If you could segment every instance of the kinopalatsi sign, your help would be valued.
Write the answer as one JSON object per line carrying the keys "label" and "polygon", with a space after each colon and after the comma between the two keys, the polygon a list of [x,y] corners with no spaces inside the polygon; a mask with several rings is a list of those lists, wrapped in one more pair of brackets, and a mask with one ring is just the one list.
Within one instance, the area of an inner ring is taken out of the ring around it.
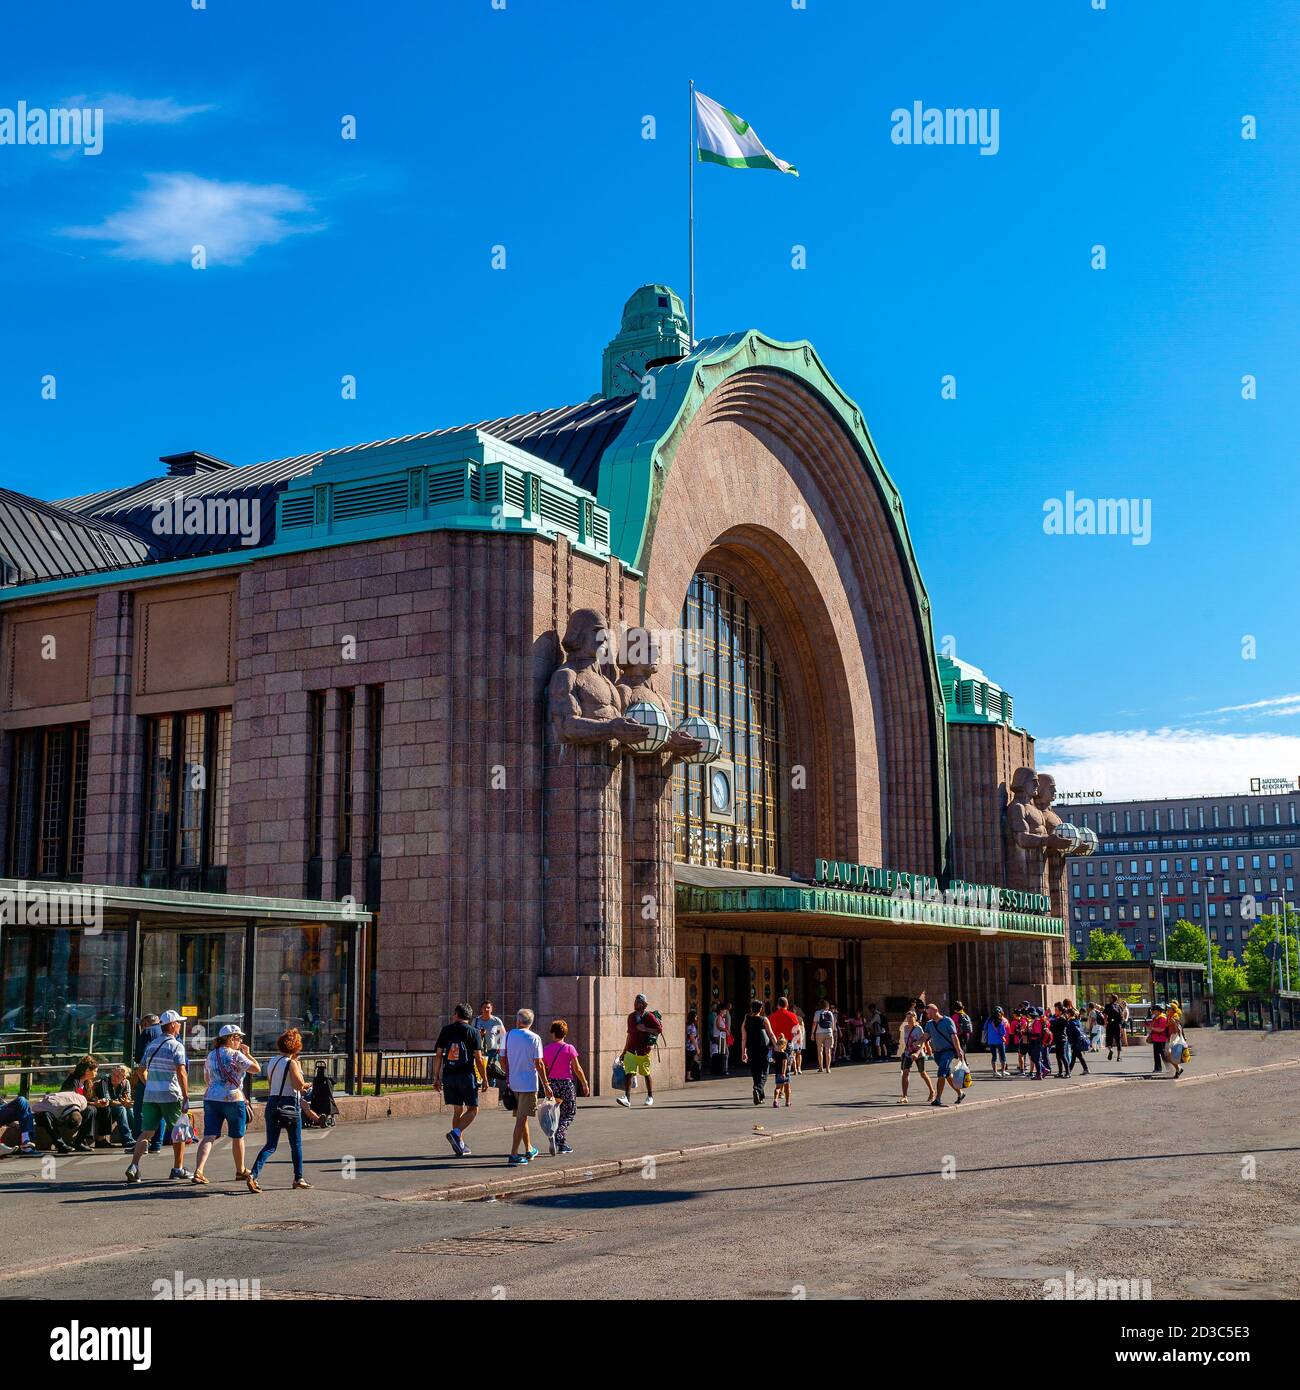
{"label": "kinopalatsi sign", "polygon": [[814,863],[814,881],[825,886],[858,890],[967,907],[992,910],[1050,915],[1050,901],[1047,895],[955,880],[943,885],[936,877],[843,861],[816,859]]}

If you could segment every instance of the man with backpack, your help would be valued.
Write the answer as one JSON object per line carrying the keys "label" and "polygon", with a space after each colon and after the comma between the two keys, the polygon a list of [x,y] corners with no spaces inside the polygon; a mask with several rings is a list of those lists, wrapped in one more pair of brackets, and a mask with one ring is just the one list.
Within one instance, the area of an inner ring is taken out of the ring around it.
{"label": "man with backpack", "polygon": [[964,1050],[968,1047],[974,1032],[974,1025],[972,1020],[966,1012],[962,1003],[958,1000],[953,1007],[951,1018],[957,1029],[959,1038]]}
{"label": "man with backpack", "polygon": [[646,1106],[653,1106],[651,1070],[651,1054],[663,1032],[661,1015],[648,1009],[648,1000],[644,994],[638,994],[634,1002],[634,1010],[628,1015],[627,1034],[623,1058],[624,1076],[624,1094],[616,1099],[619,1104],[627,1108],[631,1106],[630,1094],[633,1078],[639,1076],[644,1078],[647,1093]]}
{"label": "man with backpack", "polygon": [[829,1073],[831,1068],[836,1034],[836,1014],[833,1007],[826,998],[821,998],[813,1017],[813,1033],[816,1046],[819,1072]]}
{"label": "man with backpack", "polygon": [[1091,1044],[1076,1010],[1072,1007],[1065,1011],[1065,1038],[1069,1055],[1069,1061],[1066,1075],[1071,1078],[1076,1065],[1081,1065],[1085,1076],[1090,1071],[1083,1053],[1090,1049]]}
{"label": "man with backpack", "polygon": [[1107,1049],[1107,1060],[1111,1060],[1113,1052],[1116,1060],[1122,1060],[1122,1054],[1126,1039],[1129,1016],[1128,1006],[1120,1000],[1117,993],[1111,993],[1103,1011],[1105,1020],[1105,1038]]}
{"label": "man with backpack", "polygon": [[951,1069],[957,1062],[966,1063],[966,1057],[957,1026],[951,1017],[945,1017],[936,1005],[930,1004],[926,1008],[927,1020],[925,1028],[935,1060],[938,1077],[936,1096],[929,1104],[943,1108],[943,1087],[945,1079],[956,1093],[958,1106],[964,1099],[964,1091],[961,1085],[951,1074]]}
{"label": "man with backpack", "polygon": [[479,1079],[483,1053],[478,1029],[470,1025],[472,1012],[468,1004],[460,1003],[455,1006],[452,1021],[441,1030],[435,1045],[436,1058],[433,1085],[435,1091],[441,1091],[445,1102],[453,1106],[453,1124],[446,1137],[453,1151],[458,1157],[469,1156],[471,1152],[462,1135],[478,1115]]}

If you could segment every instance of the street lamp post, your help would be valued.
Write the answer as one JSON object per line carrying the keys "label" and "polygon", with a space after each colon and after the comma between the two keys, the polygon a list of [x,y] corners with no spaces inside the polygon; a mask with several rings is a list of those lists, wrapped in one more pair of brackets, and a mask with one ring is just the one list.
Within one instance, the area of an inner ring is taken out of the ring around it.
{"label": "street lamp post", "polygon": [[1284,899],[1279,898],[1279,903],[1281,907],[1280,933],[1282,937],[1285,962],[1284,988],[1289,990],[1291,983],[1290,978],[1289,925],[1287,905]]}
{"label": "street lamp post", "polygon": [[1162,881],[1159,886],[1158,893],[1161,933],[1162,959],[1168,959],[1167,940],[1164,899],[1167,884]]}

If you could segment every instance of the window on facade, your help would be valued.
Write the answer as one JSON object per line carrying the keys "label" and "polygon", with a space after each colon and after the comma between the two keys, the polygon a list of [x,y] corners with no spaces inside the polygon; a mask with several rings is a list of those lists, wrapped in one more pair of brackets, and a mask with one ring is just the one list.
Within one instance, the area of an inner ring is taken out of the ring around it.
{"label": "window on facade", "polygon": [[194,891],[224,891],[229,842],[229,791],[231,714],[230,710],[206,710],[150,717],[146,722],[145,798],[142,840],[141,884],[146,887],[171,887]]}
{"label": "window on facade", "polygon": [[693,577],[682,612],[683,647],[695,660],[678,664],[673,675],[674,716],[702,715],[717,724],[722,736],[722,756],[734,762],[736,824],[710,822],[704,814],[707,767],[677,765],[674,772],[674,854],[679,861],[748,870],[774,872],[788,867],[788,819],[786,805],[785,714],[780,673],[765,636],[747,600],[728,580],[704,572]]}
{"label": "window on facade", "polygon": [[322,896],[322,861],[325,755],[325,696],[323,691],[309,692],[308,702],[307,832],[305,897],[319,900]]}
{"label": "window on facade", "polygon": [[9,876],[30,879],[78,880],[84,867],[88,725],[80,724],[18,731],[11,736],[11,795],[6,863]]}
{"label": "window on facade", "polygon": [[340,692],[338,739],[338,758],[339,776],[337,806],[336,839],[337,851],[335,896],[340,899],[352,893],[352,834],[354,803],[354,761],[355,691],[349,688]]}
{"label": "window on facade", "polygon": [[384,690],[382,686],[371,686],[367,688],[366,845],[365,903],[372,908],[379,906],[382,874],[381,869],[381,840]]}

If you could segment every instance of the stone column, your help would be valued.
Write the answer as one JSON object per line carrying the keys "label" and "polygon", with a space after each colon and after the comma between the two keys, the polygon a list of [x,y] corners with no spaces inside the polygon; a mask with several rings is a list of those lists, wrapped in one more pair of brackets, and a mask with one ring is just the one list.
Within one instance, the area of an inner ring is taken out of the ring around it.
{"label": "stone column", "polygon": [[132,717],[133,613],[131,594],[126,589],[108,589],[97,596],[91,639],[91,705],[87,773],[87,810],[83,880],[87,883],[130,885],[138,882],[141,797],[144,752],[142,722]]}
{"label": "stone column", "polygon": [[604,744],[580,745],[563,743],[548,729],[544,789],[545,915],[544,976],[619,975],[622,969],[622,905],[623,895],[621,809],[623,770],[619,751]]}
{"label": "stone column", "polygon": [[667,757],[658,754],[628,758],[624,765],[624,869],[626,880],[624,931],[624,966],[630,975],[641,977],[669,977],[675,974],[675,905],[673,872],[672,765]]}

